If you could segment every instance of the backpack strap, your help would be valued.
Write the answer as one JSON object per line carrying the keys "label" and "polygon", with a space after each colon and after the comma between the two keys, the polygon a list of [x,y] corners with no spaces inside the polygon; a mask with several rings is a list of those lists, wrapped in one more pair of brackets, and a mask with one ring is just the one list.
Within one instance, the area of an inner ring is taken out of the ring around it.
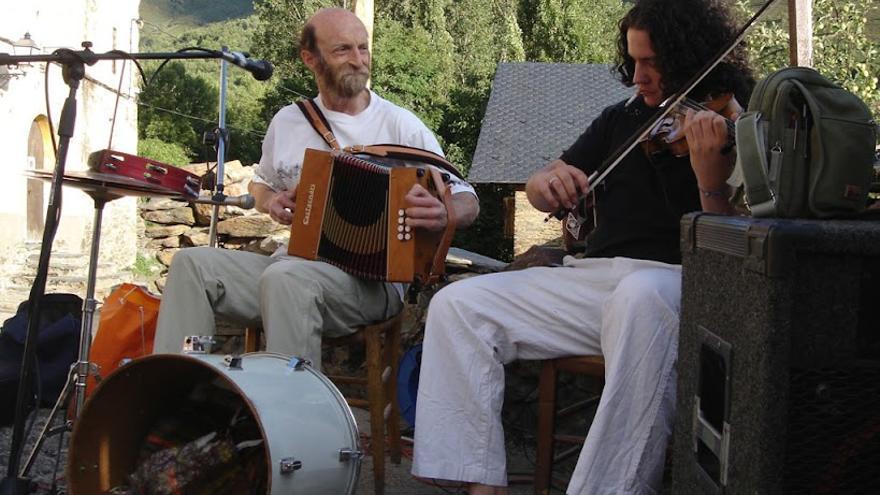
{"label": "backpack strap", "polygon": [[[746,202],[753,216],[758,217],[775,216],[777,207],[777,200],[773,190],[775,186],[766,172],[770,169],[767,161],[765,135],[760,128],[760,112],[750,111],[743,114],[736,122],[737,148],[737,166],[742,173],[745,186]],[[775,164],[777,169],[780,164]]]}
{"label": "backpack strap", "polygon": [[333,150],[340,150],[340,147],[330,127],[329,123],[313,99],[309,99],[295,102],[313,128]]}

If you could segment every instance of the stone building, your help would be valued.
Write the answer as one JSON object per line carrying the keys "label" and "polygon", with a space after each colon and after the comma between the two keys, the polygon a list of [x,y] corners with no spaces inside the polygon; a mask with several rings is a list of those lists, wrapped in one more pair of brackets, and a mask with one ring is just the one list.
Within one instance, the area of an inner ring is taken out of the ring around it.
{"label": "stone building", "polygon": [[590,122],[607,106],[632,96],[632,90],[624,87],[612,74],[609,66],[596,64],[520,63],[499,63],[468,179],[473,184],[501,184],[511,186],[515,194],[505,200],[505,220],[504,231],[513,236],[514,255],[522,254],[532,245],[553,242],[561,237],[560,223],[555,221],[545,222],[546,214],[538,211],[529,204],[524,191],[525,183],[533,172],[559,156],[585,129]]}
{"label": "stone building", "polygon": [[[25,176],[26,169],[55,170],[55,155],[51,133],[57,131],[62,107],[71,90],[62,78],[62,65],[40,62],[15,66],[0,66],[0,143],[4,199],[0,203],[0,279],[0,313],[11,313],[18,302],[27,298],[36,270],[51,185]],[[6,2],[0,21],[0,52],[11,55],[50,54],[61,47],[81,51],[83,41],[90,41],[96,54],[115,50],[137,52],[139,36],[138,13],[140,0],[32,0],[25,2]],[[106,60],[86,67],[85,76],[76,92],[76,119],[65,168],[69,171],[85,170],[88,154],[109,146],[118,151],[136,153],[137,137],[136,77],[130,63]],[[88,195],[73,187],[63,187],[61,216],[53,247],[47,291],[64,291],[84,294],[95,204]],[[103,211],[103,234],[100,240],[99,286],[109,286],[120,271],[134,264],[137,250],[136,198],[127,197],[108,202]],[[115,110],[116,116],[111,145],[111,123]],[[117,109],[117,87],[121,90]]]}

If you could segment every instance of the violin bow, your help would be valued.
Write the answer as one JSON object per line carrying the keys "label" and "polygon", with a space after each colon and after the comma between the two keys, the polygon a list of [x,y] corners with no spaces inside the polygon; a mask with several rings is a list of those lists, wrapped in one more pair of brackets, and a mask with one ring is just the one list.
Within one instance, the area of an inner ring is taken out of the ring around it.
{"label": "violin bow", "polygon": [[[728,45],[722,48],[715,57],[711,59],[677,92],[662,102],[659,106],[661,110],[653,120],[649,120],[644,124],[588,177],[589,189],[578,198],[578,203],[584,201],[592,192],[640,142],[646,138],[658,123],[669,115],[687,95],[742,41],[750,28],[766,11],[777,0],[768,0],[744,25]],[[570,213],[571,209],[559,209],[546,216],[545,223],[553,217],[560,220]]]}

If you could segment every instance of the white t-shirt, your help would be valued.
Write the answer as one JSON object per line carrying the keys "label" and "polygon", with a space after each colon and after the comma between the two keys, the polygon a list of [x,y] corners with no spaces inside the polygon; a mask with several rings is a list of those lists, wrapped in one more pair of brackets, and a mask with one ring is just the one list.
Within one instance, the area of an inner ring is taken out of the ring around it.
{"label": "white t-shirt", "polygon": [[[371,90],[369,106],[357,115],[351,115],[326,109],[319,94],[315,101],[328,122],[340,147],[356,145],[389,144],[398,144],[427,150],[443,156],[442,149],[432,132],[412,113],[380,97]],[[294,188],[299,182],[305,149],[310,148],[322,150],[330,149],[320,135],[316,132],[297,105],[291,104],[281,109],[272,119],[263,142],[261,160],[255,169],[254,182],[264,184],[276,191]],[[466,191],[475,194],[473,188],[466,182],[451,176],[449,185],[453,194]]]}

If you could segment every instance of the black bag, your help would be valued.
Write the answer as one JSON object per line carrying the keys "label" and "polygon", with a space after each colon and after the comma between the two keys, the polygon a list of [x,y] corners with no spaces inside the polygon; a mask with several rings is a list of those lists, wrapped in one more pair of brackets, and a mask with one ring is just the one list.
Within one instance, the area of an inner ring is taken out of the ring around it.
{"label": "black bag", "polygon": [[[40,405],[54,405],[66,382],[70,366],[77,360],[79,346],[81,323],[82,299],[74,294],[62,293],[51,293],[43,296],[38,327],[37,352],[35,363],[34,384],[39,377]],[[28,301],[24,301],[19,306],[15,315],[4,322],[0,335],[0,426],[11,424],[14,418],[19,380],[28,325]]]}

